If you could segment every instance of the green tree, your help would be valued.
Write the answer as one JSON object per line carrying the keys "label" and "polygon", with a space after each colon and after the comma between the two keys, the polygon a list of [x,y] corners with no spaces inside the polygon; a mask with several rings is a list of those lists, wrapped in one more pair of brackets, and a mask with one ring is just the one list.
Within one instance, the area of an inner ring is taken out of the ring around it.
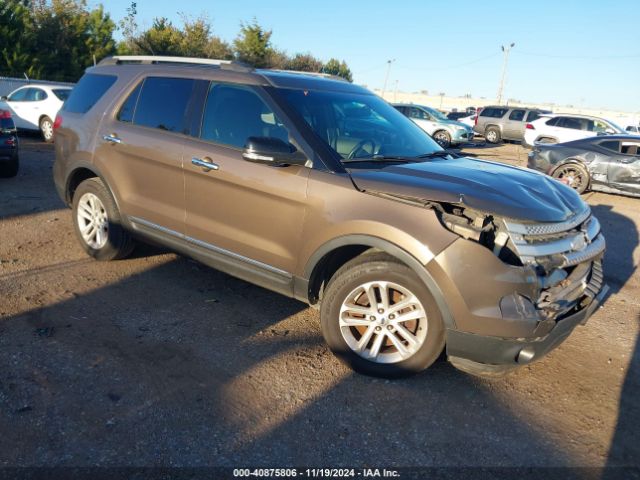
{"label": "green tree", "polygon": [[27,3],[19,0],[8,0],[0,2],[0,74],[14,76],[20,76],[24,73],[31,77],[38,77],[41,69],[33,54],[36,50],[35,30]]}
{"label": "green tree", "polygon": [[270,39],[273,32],[265,30],[258,24],[256,18],[249,24],[241,23],[240,32],[234,42],[235,52],[236,58],[240,61],[252,66],[259,68],[269,67],[269,61],[273,53],[271,46]]}
{"label": "green tree", "polygon": [[321,72],[323,68],[323,62],[313,56],[309,53],[298,53],[293,57],[289,58],[285,63],[284,68],[290,70],[312,72]]}
{"label": "green tree", "polygon": [[352,83],[353,79],[352,73],[345,61],[341,62],[334,58],[332,58],[328,61],[327,61],[322,70],[323,73],[340,76]]}
{"label": "green tree", "polygon": [[131,49],[133,54],[160,55],[166,55],[170,56],[181,55],[181,50],[184,33],[178,29],[165,17],[155,18],[151,28],[132,39]]}
{"label": "green tree", "polygon": [[100,5],[90,12],[87,18],[87,36],[86,43],[89,55],[91,55],[91,59],[95,58],[97,61],[107,56],[113,55],[116,50],[116,45],[113,37],[113,33],[116,27],[115,23],[111,19],[109,14],[104,12],[103,6]]}

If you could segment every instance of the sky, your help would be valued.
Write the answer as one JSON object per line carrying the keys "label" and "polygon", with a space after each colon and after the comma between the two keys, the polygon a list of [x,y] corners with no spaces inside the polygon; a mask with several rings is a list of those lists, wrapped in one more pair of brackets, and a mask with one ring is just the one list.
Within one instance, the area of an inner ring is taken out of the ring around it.
{"label": "sky", "polygon": [[[194,18],[205,14],[211,22],[214,34],[231,43],[236,36],[241,22],[249,22],[254,18],[265,28],[272,31],[272,45],[291,54],[308,52],[326,61],[332,57],[346,61],[354,74],[354,82],[375,90],[383,87],[389,60],[393,59],[389,73],[387,89],[407,92],[427,91],[434,96],[442,92],[450,96],[468,95],[496,99],[503,63],[502,45],[514,44],[509,57],[504,97],[527,102],[551,102],[558,105],[640,112],[640,0],[470,1],[403,0],[399,1],[323,0],[319,1],[191,0],[180,2],[165,0],[137,0],[137,22],[142,29],[150,27],[154,17],[165,17],[180,26],[184,15]],[[131,0],[104,0],[103,4],[116,22],[124,17]]]}

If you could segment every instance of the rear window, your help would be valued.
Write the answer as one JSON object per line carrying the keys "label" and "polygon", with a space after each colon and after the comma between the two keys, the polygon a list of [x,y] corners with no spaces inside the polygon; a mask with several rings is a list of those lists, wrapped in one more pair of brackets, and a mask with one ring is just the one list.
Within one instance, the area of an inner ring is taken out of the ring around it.
{"label": "rear window", "polygon": [[508,108],[484,108],[480,114],[481,117],[502,118],[505,115],[508,110]]}
{"label": "rear window", "polygon": [[63,102],[67,100],[72,90],[70,89],[53,89],[52,91],[57,98]]}
{"label": "rear window", "polygon": [[536,111],[530,111],[527,116],[526,122],[532,122],[540,118],[540,112]]}
{"label": "rear window", "polygon": [[85,74],[80,80],[73,90],[64,104],[63,109],[65,111],[75,113],[86,113],[100,100],[105,93],[115,82],[117,77],[112,75],[90,74]]}
{"label": "rear window", "polygon": [[[135,106],[135,111],[133,115],[133,124],[175,132],[185,133],[185,113],[194,88],[196,84],[195,80],[182,78],[148,77],[144,82]],[[131,107],[130,100],[137,95],[135,90],[125,104],[126,110],[120,112],[120,119],[126,121],[126,113]]]}

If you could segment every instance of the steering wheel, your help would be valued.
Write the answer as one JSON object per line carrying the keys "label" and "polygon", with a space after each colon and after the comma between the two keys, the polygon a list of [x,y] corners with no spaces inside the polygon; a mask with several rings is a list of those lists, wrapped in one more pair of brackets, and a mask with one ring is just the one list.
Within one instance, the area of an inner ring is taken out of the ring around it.
{"label": "steering wheel", "polygon": [[350,152],[346,158],[347,159],[353,159],[357,153],[361,151],[365,145],[371,145],[371,154],[373,155],[375,152],[376,144],[374,140],[370,139],[364,139],[357,143]]}

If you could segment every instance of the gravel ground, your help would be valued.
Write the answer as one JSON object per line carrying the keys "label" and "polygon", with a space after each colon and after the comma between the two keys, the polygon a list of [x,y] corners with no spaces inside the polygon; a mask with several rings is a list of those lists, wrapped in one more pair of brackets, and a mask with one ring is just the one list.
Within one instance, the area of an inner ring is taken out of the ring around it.
{"label": "gravel ground", "polygon": [[[419,376],[401,381],[383,381],[354,374],[336,360],[322,343],[318,312],[298,302],[235,279],[180,256],[152,247],[139,247],[130,260],[98,264],[83,253],[72,231],[71,215],[56,196],[51,178],[53,149],[34,138],[24,138],[21,173],[14,179],[0,179],[0,466],[292,466],[611,466],[640,464],[639,408],[640,358],[636,344],[640,320],[640,275],[635,271],[639,261],[640,200],[598,193],[585,196],[603,225],[608,243],[604,269],[613,293],[585,327],[578,328],[566,343],[542,360],[497,380],[481,379],[459,372],[443,360]],[[513,144],[492,148],[480,146],[464,150],[483,158],[525,164],[527,151]]]}

